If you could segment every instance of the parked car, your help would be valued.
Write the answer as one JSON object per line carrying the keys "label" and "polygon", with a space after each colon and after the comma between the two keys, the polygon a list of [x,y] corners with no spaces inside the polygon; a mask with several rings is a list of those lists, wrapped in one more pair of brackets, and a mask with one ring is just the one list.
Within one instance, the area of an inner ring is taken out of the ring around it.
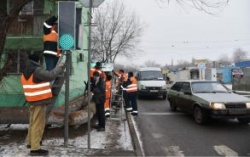
{"label": "parked car", "polygon": [[235,77],[243,77],[244,75],[244,71],[243,73],[242,69],[232,69],[232,76]]}
{"label": "parked car", "polygon": [[195,122],[199,124],[203,124],[210,118],[219,118],[232,119],[236,118],[241,123],[246,124],[250,122],[250,98],[245,97],[241,95],[234,93],[225,86],[219,82],[215,81],[205,80],[188,80],[186,81],[176,81],[170,89],[168,93],[168,102],[169,100],[171,110],[176,111],[178,107],[189,113],[193,114]]}

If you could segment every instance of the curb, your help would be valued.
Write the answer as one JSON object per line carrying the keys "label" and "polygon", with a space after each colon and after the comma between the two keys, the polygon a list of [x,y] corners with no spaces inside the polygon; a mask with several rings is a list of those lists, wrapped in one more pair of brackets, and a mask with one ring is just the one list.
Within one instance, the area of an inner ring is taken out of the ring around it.
{"label": "curb", "polygon": [[139,141],[139,138],[136,132],[134,123],[133,122],[132,118],[130,113],[126,112],[126,116],[128,123],[129,128],[132,140],[133,145],[136,155],[136,156],[140,156],[144,157],[145,156],[142,150],[142,147]]}

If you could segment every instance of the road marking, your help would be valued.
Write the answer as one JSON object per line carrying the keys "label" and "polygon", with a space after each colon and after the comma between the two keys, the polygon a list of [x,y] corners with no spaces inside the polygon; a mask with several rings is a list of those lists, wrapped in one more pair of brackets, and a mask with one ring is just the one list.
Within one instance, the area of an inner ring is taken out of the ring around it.
{"label": "road marking", "polygon": [[178,113],[164,112],[144,112],[139,114],[146,115],[160,115],[158,116],[165,115],[182,115],[185,113]]}
{"label": "road marking", "polygon": [[163,137],[163,135],[158,133],[152,133],[152,136],[156,139],[161,139],[159,138]]}
{"label": "road marking", "polygon": [[220,155],[222,155],[228,157],[233,157],[231,156],[237,157],[238,155],[239,154],[228,147],[224,145],[222,145],[216,146],[215,144],[214,148],[216,152]]}
{"label": "road marking", "polygon": [[163,147],[163,151],[164,149],[166,153],[166,156],[175,156],[182,157],[186,156],[182,153],[184,152],[180,150],[179,146],[171,146],[169,147],[165,148],[167,147]]}

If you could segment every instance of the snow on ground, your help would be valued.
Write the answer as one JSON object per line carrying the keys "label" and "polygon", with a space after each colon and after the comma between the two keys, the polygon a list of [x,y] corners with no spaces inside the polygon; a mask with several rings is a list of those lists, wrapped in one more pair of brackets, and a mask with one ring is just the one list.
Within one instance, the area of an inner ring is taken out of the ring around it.
{"label": "snow on ground", "polygon": [[[133,149],[129,129],[126,121],[116,120],[109,119],[111,120],[107,120],[106,127],[106,132],[98,132],[94,129],[91,130],[90,135],[90,148],[92,149],[88,149],[88,135],[87,133],[81,136],[72,139],[68,139],[68,147],[64,147],[64,137],[58,138],[51,138],[43,140],[43,144],[42,149],[49,149],[49,156],[79,156],[89,155],[93,154],[92,150],[99,149],[106,149],[107,151],[113,149],[128,150],[132,151]],[[17,141],[11,142],[7,144],[3,144],[1,140],[11,138],[7,132],[13,130],[27,130],[28,125],[13,124],[9,127],[11,128],[6,128],[7,124],[0,124],[0,151],[0,156],[7,157],[12,157],[14,156],[19,157],[28,156],[30,150],[26,148],[26,144],[24,142],[26,137],[23,137],[23,142]],[[2,131],[6,133],[4,134],[1,133]],[[12,141],[14,140],[9,140]]]}

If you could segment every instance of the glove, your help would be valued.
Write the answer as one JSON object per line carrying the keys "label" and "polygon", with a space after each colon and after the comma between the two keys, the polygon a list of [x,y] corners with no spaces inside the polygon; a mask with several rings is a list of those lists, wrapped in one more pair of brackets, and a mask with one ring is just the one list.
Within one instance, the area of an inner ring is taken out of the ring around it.
{"label": "glove", "polygon": [[64,62],[60,62],[58,65],[59,67],[64,68],[65,64]]}

